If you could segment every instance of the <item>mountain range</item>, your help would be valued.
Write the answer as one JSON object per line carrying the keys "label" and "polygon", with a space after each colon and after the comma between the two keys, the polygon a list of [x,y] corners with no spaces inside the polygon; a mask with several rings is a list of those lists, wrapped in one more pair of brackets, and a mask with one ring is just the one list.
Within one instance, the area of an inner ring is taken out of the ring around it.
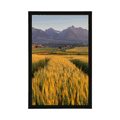
{"label": "mountain range", "polygon": [[88,30],[81,28],[83,27],[77,27],[71,26],[61,31],[56,30],[52,28],[46,29],[47,30],[37,29],[32,27],[32,43],[41,44],[50,46],[53,45],[53,46],[56,45],[76,45],[74,44],[79,45],[88,45]]}

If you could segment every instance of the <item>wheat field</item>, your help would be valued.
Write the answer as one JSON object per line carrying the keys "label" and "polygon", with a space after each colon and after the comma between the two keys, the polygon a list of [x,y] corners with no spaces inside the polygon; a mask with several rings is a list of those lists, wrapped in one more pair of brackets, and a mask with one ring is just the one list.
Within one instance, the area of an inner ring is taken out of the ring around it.
{"label": "wheat field", "polygon": [[38,62],[40,60],[47,58],[49,59],[56,56],[62,58],[60,57],[65,58],[66,58],[70,60],[72,60],[77,59],[86,63],[88,63],[88,55],[46,55],[36,54],[32,54],[32,62]]}
{"label": "wheat field", "polygon": [[[79,56],[68,56],[46,55],[37,55],[33,54],[32,57],[32,62],[35,63],[41,60],[43,60],[47,59],[47,62],[44,62],[46,65],[43,67],[38,66],[38,68],[36,72],[34,72],[34,75],[32,79],[32,105],[87,105],[88,103],[88,75],[86,74],[80,69],[79,69],[69,60],[74,59]],[[78,58],[85,62],[89,61],[88,60],[88,58],[84,56],[81,56]]]}

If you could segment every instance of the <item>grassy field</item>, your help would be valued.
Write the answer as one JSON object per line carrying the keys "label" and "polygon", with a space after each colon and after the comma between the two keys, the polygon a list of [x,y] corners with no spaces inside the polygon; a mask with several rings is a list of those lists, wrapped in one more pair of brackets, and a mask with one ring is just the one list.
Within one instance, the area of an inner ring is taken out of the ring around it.
{"label": "grassy field", "polygon": [[74,47],[76,48],[67,49],[66,52],[79,53],[84,54],[82,53],[87,54],[88,52],[88,47]]}
{"label": "grassy field", "polygon": [[46,47],[42,48],[34,48],[32,51],[32,53],[38,53],[43,54],[41,53],[45,54],[46,53],[47,54],[48,52],[48,54],[52,52],[57,51],[57,48],[53,48]]}
{"label": "grassy field", "polygon": [[[86,47],[82,48],[77,47],[75,48],[67,49],[63,51],[59,49],[55,50],[56,48],[48,48],[43,49],[37,48],[38,52],[35,52],[35,48],[33,51],[32,58],[32,105],[87,105],[88,103],[88,71],[88,57],[87,53],[88,51]],[[51,50],[53,53],[53,49],[54,49],[56,53],[57,54],[51,54]],[[58,51],[64,52],[66,53],[61,55]],[[86,53],[86,54],[77,55],[81,52]],[[74,53],[74,54],[71,53],[75,52]],[[68,53],[70,54],[65,54]]]}
{"label": "grassy field", "polygon": [[81,47],[67,48],[53,48],[46,47],[42,48],[34,48],[32,51],[33,54],[51,54],[64,55],[87,55],[88,53],[88,47]]}

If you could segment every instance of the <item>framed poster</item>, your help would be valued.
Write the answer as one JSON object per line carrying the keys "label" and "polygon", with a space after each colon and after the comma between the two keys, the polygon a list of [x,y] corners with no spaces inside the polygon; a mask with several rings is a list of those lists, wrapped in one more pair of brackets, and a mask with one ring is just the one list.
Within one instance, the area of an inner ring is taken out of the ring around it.
{"label": "framed poster", "polygon": [[62,12],[55,12],[51,11],[47,12],[39,11],[28,11],[28,34],[29,40],[28,38],[29,48],[29,82],[28,80],[29,90],[28,98],[29,100],[28,107],[31,108],[92,108],[92,11],[82,11],[66,12],[68,11]]}

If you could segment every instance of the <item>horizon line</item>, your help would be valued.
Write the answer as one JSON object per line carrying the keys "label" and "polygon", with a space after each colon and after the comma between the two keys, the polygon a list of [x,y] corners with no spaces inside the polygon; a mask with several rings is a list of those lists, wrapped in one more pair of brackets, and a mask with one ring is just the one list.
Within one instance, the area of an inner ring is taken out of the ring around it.
{"label": "horizon line", "polygon": [[49,29],[53,29],[57,31],[62,31],[71,27],[77,28],[81,28],[88,31],[88,29],[81,27],[77,27],[73,25],[70,26],[64,29],[60,30],[58,30],[52,27],[49,27],[43,30],[44,29],[34,27],[33,25],[32,28],[40,30],[45,31]]}

